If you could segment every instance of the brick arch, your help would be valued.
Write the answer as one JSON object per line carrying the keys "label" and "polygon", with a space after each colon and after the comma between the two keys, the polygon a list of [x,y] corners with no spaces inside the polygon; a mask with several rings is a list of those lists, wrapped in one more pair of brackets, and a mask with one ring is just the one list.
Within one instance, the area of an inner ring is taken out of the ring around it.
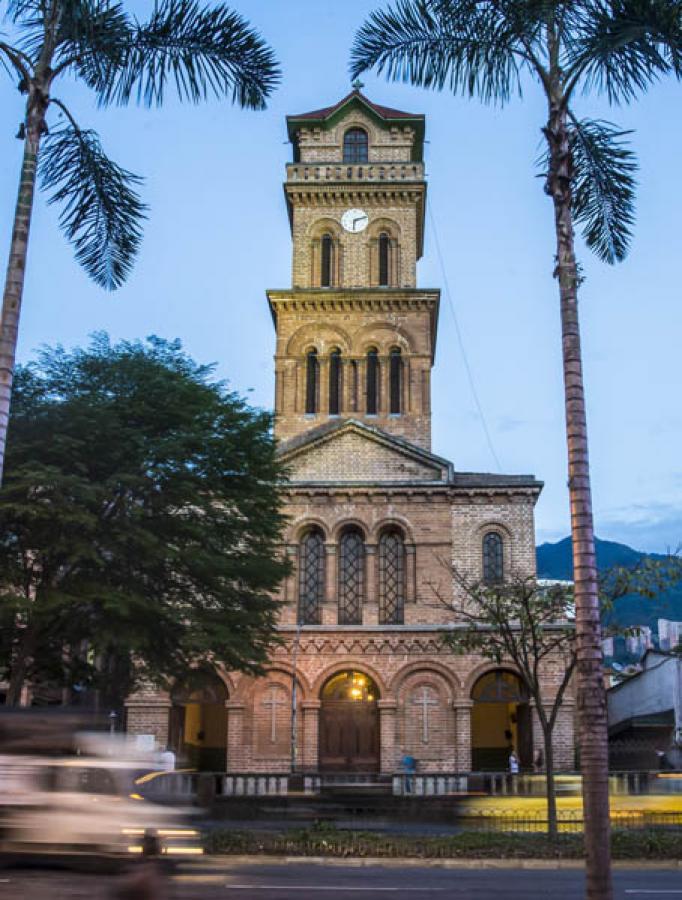
{"label": "brick arch", "polygon": [[351,527],[356,528],[362,532],[366,542],[369,538],[371,532],[371,528],[367,523],[356,517],[345,517],[336,523],[331,529],[331,538],[333,542],[338,542],[342,532],[346,529]]}
{"label": "brick arch", "polygon": [[342,228],[338,221],[330,217],[323,217],[314,221],[308,226],[307,233],[308,239],[312,240],[319,239],[325,233],[329,232],[336,238],[340,238],[343,234]]}
{"label": "brick arch", "polygon": [[367,230],[367,237],[370,239],[377,239],[380,233],[386,231],[392,239],[400,240],[401,234],[401,228],[397,221],[388,217],[382,216],[373,220],[370,224]]}
{"label": "brick arch", "polygon": [[[349,116],[339,123],[336,130],[336,141],[343,153],[343,143],[346,132],[353,128],[360,128],[367,132],[368,138],[368,150],[371,149],[372,145],[378,143],[379,129],[367,117],[360,115],[356,112],[352,112]],[[358,165],[372,165],[371,159],[370,162]]]}
{"label": "brick arch", "polygon": [[416,342],[408,330],[397,324],[382,319],[368,324],[357,330],[354,334],[352,340],[353,353],[364,356],[372,347],[376,347],[381,355],[387,355],[391,346],[396,346],[406,353],[411,354],[416,352]]}
{"label": "brick arch", "polygon": [[[200,664],[190,666],[188,674],[190,676],[195,673],[200,674],[203,668],[208,676],[214,675],[222,684],[225,689],[226,695],[226,699],[232,699],[236,692],[235,684],[233,680],[224,668],[220,665],[216,664],[207,669]],[[168,695],[172,701],[177,691],[183,687],[183,678],[179,677],[174,679],[168,691]]]}
{"label": "brick arch", "polygon": [[520,677],[520,672],[511,661],[498,663],[491,661],[487,661],[476,666],[471,672],[469,672],[462,685],[462,691],[464,699],[471,699],[471,693],[478,679],[487,674],[494,671],[508,671]]}
{"label": "brick arch", "polygon": [[[256,692],[260,691],[274,675],[284,676],[289,679],[289,684],[294,675],[293,665],[283,661],[278,661],[268,666],[262,676],[243,679],[233,699],[239,702],[248,702],[252,700]],[[298,688],[301,693],[300,701],[308,699],[311,695],[311,687],[308,678],[298,667],[295,672]]]}
{"label": "brick arch", "polygon": [[320,356],[325,355],[333,349],[339,348],[342,353],[349,353],[353,342],[347,331],[337,325],[326,323],[320,324],[308,323],[301,326],[292,334],[287,343],[285,350],[285,356],[303,356],[309,348],[314,347]]}
{"label": "brick arch", "polygon": [[450,700],[459,699],[461,685],[455,673],[439,662],[429,660],[427,661],[417,661],[405,665],[396,672],[390,682],[390,690],[396,697],[400,694],[408,678],[413,675],[422,675],[426,678],[429,674],[440,676],[445,682],[450,692]]}
{"label": "brick arch", "polygon": [[373,666],[369,665],[361,658],[354,658],[350,657],[338,660],[326,667],[318,676],[312,686],[312,691],[311,695],[313,699],[319,699],[323,688],[327,681],[337,674],[350,669],[368,675],[375,683],[379,689],[380,696],[378,700],[394,699],[387,686],[385,679]]}
{"label": "brick arch", "polygon": [[405,538],[405,543],[408,545],[415,544],[415,538],[411,523],[403,516],[395,513],[382,518],[371,527],[370,536],[373,542],[377,543],[382,531],[392,527],[396,527],[403,531]]}
{"label": "brick arch", "polygon": [[322,518],[306,515],[295,520],[290,526],[288,533],[288,543],[299,544],[305,530],[312,526],[318,526],[322,531],[327,544],[330,538],[330,530],[328,525]]}

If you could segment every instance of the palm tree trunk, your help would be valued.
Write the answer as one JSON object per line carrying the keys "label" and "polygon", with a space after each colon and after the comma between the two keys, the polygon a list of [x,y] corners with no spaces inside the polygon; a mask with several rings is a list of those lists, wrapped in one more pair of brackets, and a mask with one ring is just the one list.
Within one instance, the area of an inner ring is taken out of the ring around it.
{"label": "palm tree trunk", "polygon": [[570,502],[575,588],[579,733],[583,790],[587,891],[588,900],[611,900],[610,841],[606,696],[602,670],[600,610],[595,553],[585,405],[578,312],[578,273],[575,255],[571,200],[572,162],[564,105],[551,100],[549,120],[545,132],[551,157],[546,189],[554,203],[557,249],[556,275],[560,286],[566,426],[568,450],[568,481]]}
{"label": "palm tree trunk", "polygon": [[44,109],[30,109],[33,105],[29,99],[25,141],[18,196],[16,205],[0,322],[0,485],[2,481],[18,333],[19,320],[24,286],[29,236],[33,207],[39,145],[44,119]]}

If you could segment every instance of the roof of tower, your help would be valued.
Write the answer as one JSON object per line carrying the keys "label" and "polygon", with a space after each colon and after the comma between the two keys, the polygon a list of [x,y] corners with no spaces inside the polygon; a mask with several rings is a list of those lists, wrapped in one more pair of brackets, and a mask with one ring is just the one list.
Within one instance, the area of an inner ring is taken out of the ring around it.
{"label": "roof of tower", "polygon": [[361,92],[359,87],[355,87],[352,91],[336,103],[330,106],[304,113],[286,116],[287,128],[290,140],[294,140],[295,130],[303,124],[309,122],[313,122],[328,124],[339,112],[352,103],[356,103],[363,106],[375,117],[386,123],[399,122],[406,124],[410,123],[415,130],[419,143],[423,142],[425,126],[425,115],[412,113],[391,108],[374,103]]}

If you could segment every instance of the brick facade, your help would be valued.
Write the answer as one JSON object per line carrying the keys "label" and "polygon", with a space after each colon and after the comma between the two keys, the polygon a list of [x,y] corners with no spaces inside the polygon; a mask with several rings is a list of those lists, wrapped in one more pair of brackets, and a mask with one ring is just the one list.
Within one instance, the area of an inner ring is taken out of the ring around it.
{"label": "brick facade", "polygon": [[[453,655],[440,638],[443,627],[453,623],[453,566],[470,577],[481,577],[483,536],[492,530],[502,538],[505,574],[535,575],[534,506],[542,486],[533,477],[462,473],[431,451],[430,370],[434,360],[439,291],[416,288],[416,264],[422,250],[425,185],[422,158],[424,118],[374,106],[356,91],[335,107],[288,119],[294,154],[285,185],[293,241],[292,288],[267,292],[276,331],[275,431],[290,478],[284,551],[294,565],[279,591],[281,645],[274,650],[267,674],[261,679],[223,672],[227,693],[226,770],[233,772],[287,772],[295,751],[297,767],[317,771],[325,700],[324,687],[339,672],[358,673],[372,685],[378,736],[378,768],[385,773],[396,771],[405,752],[415,756],[420,771],[467,772],[472,765],[472,690],[478,678],[496,667],[479,658]],[[340,625],[342,540],[349,528],[362,537],[361,602],[354,624]],[[324,546],[315,576],[319,591],[316,623],[297,625],[304,573],[302,539],[313,528]],[[381,550],[386,534],[400,535],[403,551],[399,580],[401,617],[387,624]],[[130,730],[154,732],[162,743],[170,702],[149,696],[131,698],[128,720]],[[573,766],[573,712],[570,699],[561,711],[555,742],[558,768]],[[368,138],[367,161],[343,163],[344,136],[349,128],[363,128]],[[377,353],[376,408],[369,412],[368,352]],[[341,225],[346,210],[357,209],[368,220],[357,234]],[[561,676],[556,660],[546,668],[548,698]],[[391,382],[391,353],[400,350],[400,377]],[[292,742],[292,685],[296,682],[296,739]],[[334,352],[339,366],[333,401],[331,365]],[[536,747],[540,736],[534,711],[528,716]],[[377,253],[381,234],[385,255],[381,273]]]}

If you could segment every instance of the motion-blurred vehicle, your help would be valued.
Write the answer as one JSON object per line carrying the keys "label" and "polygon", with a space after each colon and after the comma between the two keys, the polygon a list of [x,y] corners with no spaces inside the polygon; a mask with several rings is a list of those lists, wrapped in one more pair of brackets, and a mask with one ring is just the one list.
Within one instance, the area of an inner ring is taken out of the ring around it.
{"label": "motion-blurred vehicle", "polygon": [[40,753],[17,752],[0,755],[0,852],[5,858],[23,855],[93,856],[126,859],[152,851],[168,858],[202,854],[200,833],[192,824],[190,811],[151,802],[143,798],[137,790],[136,780],[155,768],[153,756],[133,753],[126,742],[106,735],[79,735],[75,738],[76,752],[57,756]]}

